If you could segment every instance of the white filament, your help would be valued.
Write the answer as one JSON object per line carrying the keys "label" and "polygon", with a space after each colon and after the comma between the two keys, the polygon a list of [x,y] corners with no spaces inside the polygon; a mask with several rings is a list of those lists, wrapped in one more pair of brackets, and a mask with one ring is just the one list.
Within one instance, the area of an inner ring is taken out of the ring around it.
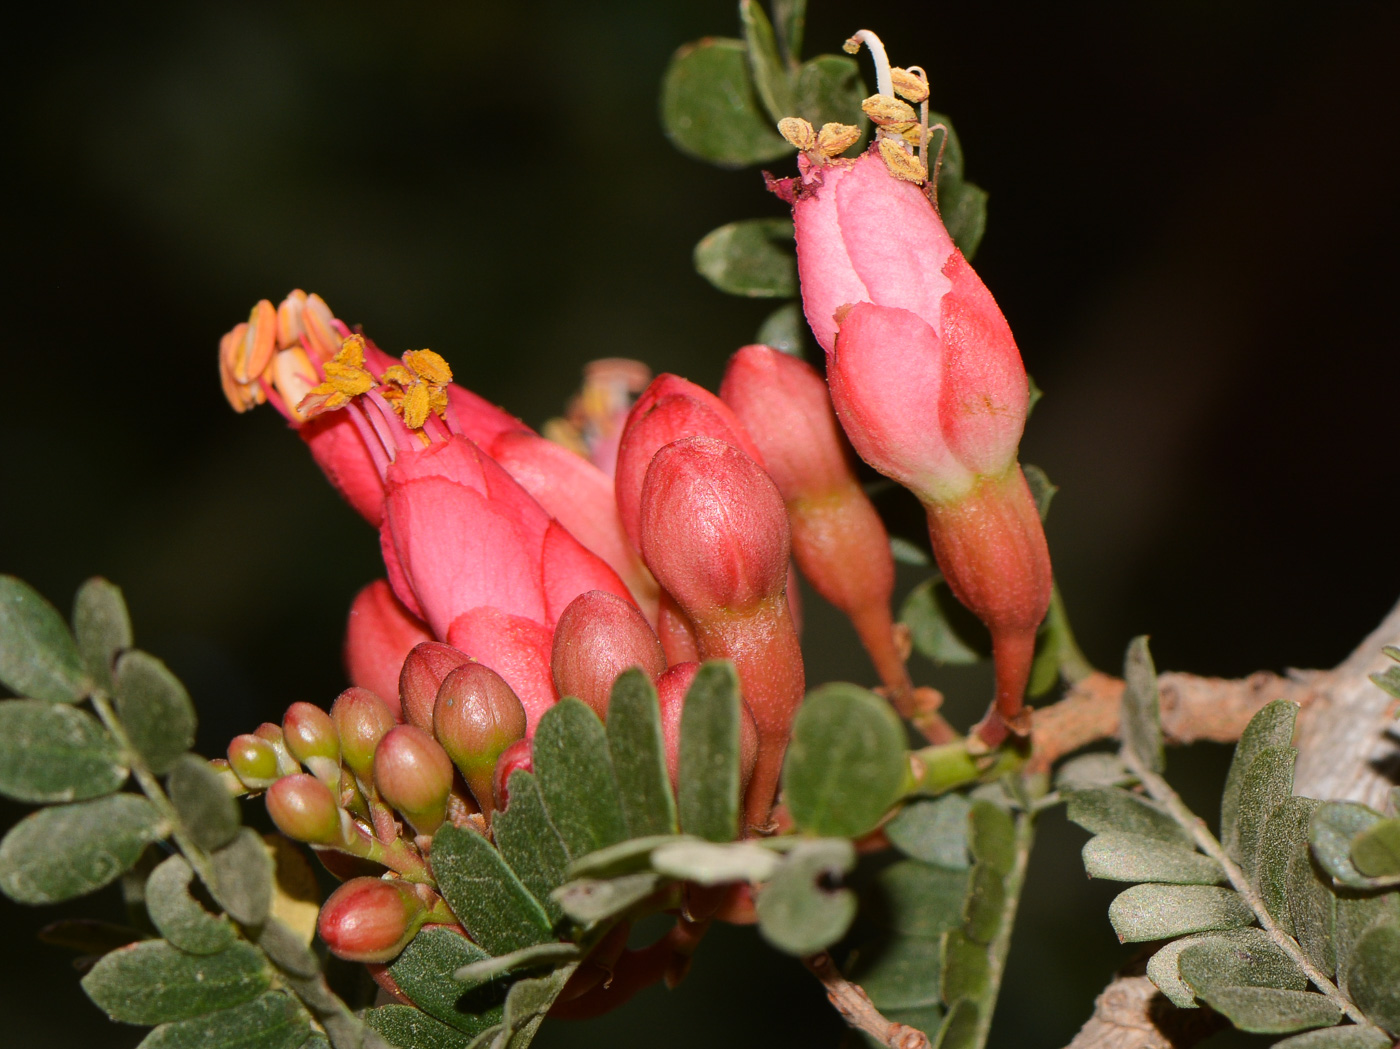
{"label": "white filament", "polygon": [[875,65],[877,85],[877,92],[882,95],[893,97],[893,93],[890,65],[884,45],[878,36],[873,31],[862,29],[851,36],[850,39],[864,44],[869,50]]}

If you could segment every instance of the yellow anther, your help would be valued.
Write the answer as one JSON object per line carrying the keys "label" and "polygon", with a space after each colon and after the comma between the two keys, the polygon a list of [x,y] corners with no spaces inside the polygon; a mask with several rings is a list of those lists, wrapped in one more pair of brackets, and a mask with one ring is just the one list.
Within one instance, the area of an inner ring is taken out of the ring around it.
{"label": "yellow anther", "polygon": [[344,340],[337,354],[323,365],[324,381],[309,391],[296,407],[298,414],[305,418],[310,418],[325,412],[339,409],[350,403],[353,398],[368,392],[375,386],[374,378],[364,367],[364,338],[359,335],[352,335]]}
{"label": "yellow anther", "polygon": [[929,89],[927,81],[906,69],[900,68],[895,68],[890,71],[894,92],[913,103],[923,103],[929,96]]}
{"label": "yellow anther", "polygon": [[861,131],[857,126],[831,122],[824,124],[817,136],[816,149],[824,156],[831,158],[837,157],[853,146],[860,139]]}
{"label": "yellow anther", "polygon": [[815,148],[817,144],[817,137],[813,127],[807,120],[799,117],[787,117],[780,121],[777,126],[780,133],[791,145],[804,152]]}
{"label": "yellow anther", "polygon": [[878,143],[880,153],[890,173],[898,179],[914,183],[923,183],[928,177],[927,169],[923,162],[909,153],[898,143],[890,139],[881,139]]}
{"label": "yellow anther", "polygon": [[888,95],[875,94],[862,101],[862,109],[874,123],[901,133],[917,122],[918,118],[913,108],[907,103]]}
{"label": "yellow anther", "polygon": [[441,356],[430,350],[406,351],[402,358],[403,363],[391,366],[381,375],[382,394],[403,418],[406,426],[413,430],[421,429],[431,414],[444,415],[448,404],[446,385],[452,381],[451,369]]}
{"label": "yellow anther", "polygon": [[861,41],[855,37],[847,39],[842,45],[842,49],[845,53],[853,55],[859,53],[861,46]]}

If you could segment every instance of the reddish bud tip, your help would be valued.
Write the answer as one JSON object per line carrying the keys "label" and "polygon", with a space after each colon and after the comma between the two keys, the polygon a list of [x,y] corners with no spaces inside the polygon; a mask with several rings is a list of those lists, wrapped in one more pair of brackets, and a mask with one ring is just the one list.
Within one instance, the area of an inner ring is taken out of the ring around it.
{"label": "reddish bud tip", "polygon": [[437,642],[424,642],[414,647],[404,660],[399,679],[399,694],[404,720],[426,731],[431,731],[433,726],[433,714],[437,693],[443,681],[451,671],[471,661],[470,657],[448,645]]}
{"label": "reddish bud tip", "polygon": [[427,916],[427,909],[412,887],[401,881],[367,877],[358,877],[344,883],[333,892],[322,907],[318,920],[318,932],[333,954],[352,962],[369,963],[387,962],[397,956],[418,931]]}
{"label": "reddish bud tip", "polygon": [[230,742],[227,752],[229,766],[241,782],[250,790],[265,790],[277,780],[279,772],[276,750],[269,742],[255,735],[245,734],[236,737]]}
{"label": "reddish bud tip", "polygon": [[601,718],[605,718],[613,684],[619,674],[630,667],[639,666],[653,680],[666,669],[666,659],[656,635],[637,607],[609,593],[594,590],[576,597],[564,611],[556,626],[552,656],[552,669],[555,686],[561,696],[575,696],[589,705]]}
{"label": "reddish bud tip", "polygon": [[339,737],[343,761],[359,777],[366,780],[372,774],[375,750],[383,736],[395,726],[396,720],[390,705],[373,692],[363,687],[351,687],[340,694],[331,708],[331,717]]}
{"label": "reddish bud tip", "polygon": [[493,799],[493,775],[499,758],[506,749],[524,737],[527,729],[527,716],[521,701],[505,680],[481,663],[468,663],[448,673],[438,692],[433,717],[434,733],[453,762],[459,769],[480,806],[489,813]]}
{"label": "reddish bud tip", "polygon": [[316,777],[306,774],[297,774],[280,779],[269,788],[266,795],[266,804],[269,815],[280,831],[289,838],[313,844],[332,844],[339,841],[341,836],[340,812],[329,788]]}
{"label": "reddish bud tip", "polygon": [[284,716],[283,725],[283,734],[286,747],[299,762],[306,763],[312,758],[324,758],[337,763],[340,758],[340,745],[335,726],[329,714],[320,708],[305,702],[296,702],[289,707]]}
{"label": "reddish bud tip", "polygon": [[403,814],[420,834],[432,834],[445,818],[447,799],[453,780],[453,763],[444,750],[431,735],[414,725],[400,725],[391,730],[381,739],[374,756],[374,778],[377,789],[386,802]]}
{"label": "reddish bud tip", "polygon": [[507,807],[509,796],[508,787],[511,774],[518,769],[528,772],[532,771],[533,767],[531,744],[528,739],[521,739],[507,747],[501,754],[493,773],[493,796],[497,810]]}
{"label": "reddish bud tip", "polygon": [[[667,769],[674,789],[678,789],[678,769],[680,726],[685,696],[700,667],[698,661],[673,665],[656,680]],[[740,751],[741,790],[746,789],[756,764],[759,746],[757,726],[753,714],[746,701],[741,701]]]}
{"label": "reddish bud tip", "polygon": [[789,559],[789,529],[782,497],[773,482],[754,460],[731,445],[706,437],[692,437],[672,442],[655,455],[645,477],[641,512],[641,547],[644,559],[661,584],[696,624],[712,615],[746,609],[784,593]]}

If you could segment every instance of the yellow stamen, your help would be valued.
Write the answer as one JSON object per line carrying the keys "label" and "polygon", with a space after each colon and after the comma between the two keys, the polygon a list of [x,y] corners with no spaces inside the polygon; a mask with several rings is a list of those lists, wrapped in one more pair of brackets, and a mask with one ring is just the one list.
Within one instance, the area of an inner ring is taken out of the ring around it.
{"label": "yellow stamen", "polygon": [[880,154],[892,176],[898,179],[918,184],[923,183],[928,177],[927,169],[922,161],[909,153],[896,141],[889,139],[881,139],[878,143]]}
{"label": "yellow stamen", "polygon": [[862,109],[874,123],[898,132],[903,132],[918,122],[917,114],[909,104],[891,96],[877,94],[869,97],[862,102]]}
{"label": "yellow stamen", "polygon": [[345,339],[336,355],[323,366],[324,381],[310,391],[296,406],[299,415],[308,418],[344,407],[355,397],[368,392],[375,386],[374,378],[364,367],[364,338],[358,334]]}
{"label": "yellow stamen", "polygon": [[861,130],[856,126],[831,122],[823,125],[817,136],[816,148],[819,153],[829,158],[835,158],[853,146],[860,139]]}
{"label": "yellow stamen", "polygon": [[389,366],[381,377],[382,395],[404,419],[405,425],[414,430],[421,429],[431,414],[444,415],[448,404],[446,386],[452,381],[452,373],[449,365],[441,356],[430,350],[407,351],[402,358],[403,363]]}
{"label": "yellow stamen", "polygon": [[891,70],[892,87],[896,93],[914,103],[921,103],[927,100],[929,96],[929,88],[927,82],[916,74],[907,69],[895,68]]}
{"label": "yellow stamen", "polygon": [[815,148],[817,144],[817,138],[813,126],[805,119],[798,117],[787,117],[780,121],[777,126],[779,133],[794,147],[804,152]]}

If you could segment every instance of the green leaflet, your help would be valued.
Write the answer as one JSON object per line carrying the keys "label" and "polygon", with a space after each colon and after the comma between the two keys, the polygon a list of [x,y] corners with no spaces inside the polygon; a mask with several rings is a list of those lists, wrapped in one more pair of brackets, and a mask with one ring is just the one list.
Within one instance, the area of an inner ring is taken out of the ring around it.
{"label": "green leaflet", "polygon": [[1225,881],[1224,873],[1215,861],[1201,853],[1145,836],[1112,832],[1094,837],[1083,847],[1082,856],[1086,871],[1090,877],[1127,882],[1154,882],[1180,884],[1216,884]]}
{"label": "green leaflet", "polygon": [[294,998],[282,992],[269,992],[238,1006],[159,1026],[142,1041],[137,1049],[299,1049],[307,1044],[310,1028],[306,1013]]}
{"label": "green leaflet", "polygon": [[1251,719],[1237,744],[1222,796],[1220,841],[1232,858],[1238,855],[1238,821],[1244,777],[1250,766],[1262,751],[1271,747],[1286,747],[1291,745],[1298,706],[1286,700],[1276,700],[1263,708]]}
{"label": "green leaflet", "polygon": [[617,678],[611,693],[606,728],[610,753],[629,836],[633,838],[677,833],[678,828],[676,806],[667,771],[658,700],[654,686],[640,668],[630,668]]}
{"label": "green leaflet", "polygon": [[1165,753],[1160,721],[1157,673],[1149,650],[1147,636],[1139,636],[1130,643],[1125,657],[1124,670],[1125,685],[1122,703],[1121,731],[1124,747],[1137,755],[1148,769],[1159,773],[1165,769]]}
{"label": "green leaflet", "polygon": [[761,108],[751,74],[746,46],[741,40],[711,37],[677,49],[662,79],[661,122],[669,140],[683,153],[725,167],[737,167],[774,160],[790,154],[793,148],[774,131],[774,123]]}
{"label": "green leaflet", "polygon": [[502,986],[465,986],[454,978],[454,973],[462,967],[488,959],[487,953],[453,929],[445,927],[428,927],[418,934],[389,968],[389,974],[405,994],[423,1011],[468,1036],[474,1036],[501,1022],[506,988]]}
{"label": "green leaflet", "polygon": [[145,885],[145,905],[152,922],[163,936],[176,947],[191,954],[214,954],[231,947],[237,936],[235,929],[225,917],[209,913],[191,893],[194,874],[188,862],[181,855],[172,855],[161,862],[150,875]]}
{"label": "green leaflet", "polygon": [[726,661],[713,661],[703,664],[685,695],[681,718],[678,771],[678,812],[682,831],[713,842],[730,842],[738,836],[740,819],[740,733],[741,701],[738,677],[733,665]]}
{"label": "green leaflet", "polygon": [[628,836],[603,724],[588,706],[576,698],[565,698],[548,709],[540,720],[532,746],[535,775],[548,815],[573,859],[623,840]]}
{"label": "green leaflet", "polygon": [[183,685],[161,661],[144,652],[133,650],[125,653],[117,660],[115,678],[115,705],[117,714],[132,743],[153,773],[161,775],[168,771],[175,760],[193,746],[196,722],[194,707]]}
{"label": "green leaflet", "polygon": [[187,1019],[252,1000],[268,988],[272,976],[260,951],[241,940],[220,953],[203,956],[187,954],[163,940],[145,940],[105,955],[81,981],[86,994],[115,1021],[151,1025]]}
{"label": "green leaflet", "polygon": [[1212,886],[1139,884],[1125,890],[1110,903],[1109,918],[1121,942],[1140,942],[1173,938],[1190,933],[1246,926],[1253,921],[1253,913],[1239,895],[1231,890]]}
{"label": "green leaflet", "polygon": [[77,645],[59,613],[29,585],[11,576],[0,576],[0,682],[18,695],[47,702],[74,703],[85,697],[90,685]]}
{"label": "green leaflet", "polygon": [[0,792],[22,802],[47,803],[79,801],[102,796],[120,789],[129,773],[120,747],[98,720],[84,710],[35,699],[18,699],[0,702]]}
{"label": "green leaflet", "polygon": [[532,774],[523,770],[517,770],[511,774],[508,786],[509,802],[507,808],[494,816],[492,827],[496,846],[528,890],[544,907],[552,923],[558,921],[563,912],[549,894],[568,879],[569,854],[563,840],[546,812],[536,779]]}
{"label": "green leaflet", "polygon": [[796,259],[792,249],[793,227],[790,219],[780,218],[742,220],[729,223],[710,231],[695,246],[693,260],[696,270],[717,289],[729,294],[753,298],[790,298],[798,294]]}
{"label": "green leaflet", "polygon": [[467,1036],[436,1020],[421,1010],[398,1004],[391,1004],[367,1010],[363,1017],[365,1024],[372,1030],[383,1036],[395,1049],[465,1049],[470,1040]]}
{"label": "green leaflet", "polygon": [[78,649],[87,671],[104,688],[111,689],[113,664],[118,655],[133,646],[133,634],[128,612],[120,589],[105,579],[95,577],[87,580],[80,588],[75,599],[73,618],[74,633]]}
{"label": "green leaflet", "polygon": [[446,824],[434,835],[432,849],[433,870],[442,895],[474,941],[494,956],[554,939],[550,921],[540,904],[527,890],[496,849],[475,831]]}
{"label": "green leaflet", "polygon": [[1147,799],[1118,788],[1102,787],[1075,791],[1068,798],[1066,814],[1068,819],[1094,834],[1113,832],[1131,833],[1194,849],[1191,838],[1166,811]]}
{"label": "green leaflet", "polygon": [[237,832],[241,822],[238,806],[220,778],[206,760],[194,754],[184,754],[175,760],[167,780],[168,794],[189,837],[203,849],[214,850],[228,844]]}
{"label": "green leaflet", "polygon": [[758,895],[756,902],[760,933],[774,946],[790,954],[805,956],[829,947],[845,934],[857,910],[856,895],[849,889],[828,889],[819,884],[819,878],[838,878],[851,870],[855,862],[855,849],[848,840],[826,839],[802,842],[787,853],[781,865]]}

